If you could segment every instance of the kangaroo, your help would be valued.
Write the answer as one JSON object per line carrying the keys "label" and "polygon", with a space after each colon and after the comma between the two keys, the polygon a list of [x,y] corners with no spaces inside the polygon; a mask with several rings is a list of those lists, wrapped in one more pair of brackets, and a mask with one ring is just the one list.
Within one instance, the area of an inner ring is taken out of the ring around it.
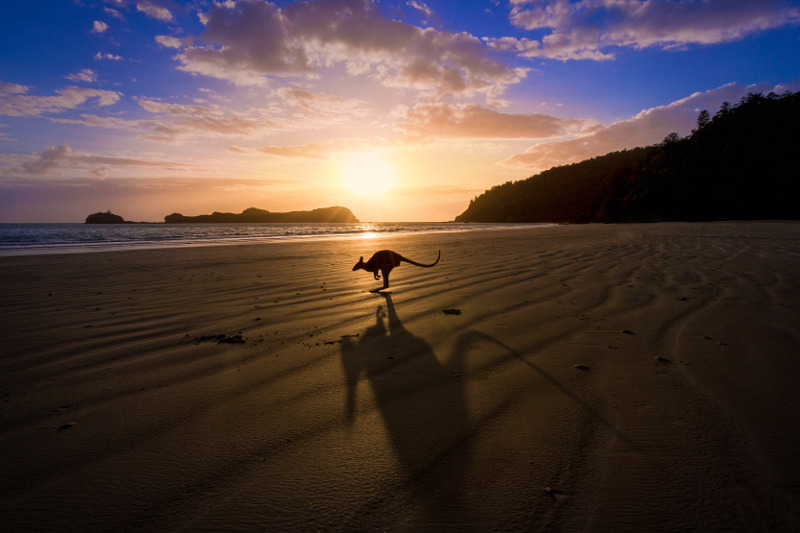
{"label": "kangaroo", "polygon": [[383,275],[383,287],[369,290],[371,292],[376,293],[389,287],[389,275],[393,268],[397,267],[403,261],[407,262],[414,265],[427,268],[435,266],[439,262],[441,254],[440,251],[435,262],[431,264],[422,264],[406,258],[396,252],[389,250],[382,250],[377,252],[365,263],[362,255],[352,270],[355,271],[361,269],[374,274],[374,279],[379,280]]}

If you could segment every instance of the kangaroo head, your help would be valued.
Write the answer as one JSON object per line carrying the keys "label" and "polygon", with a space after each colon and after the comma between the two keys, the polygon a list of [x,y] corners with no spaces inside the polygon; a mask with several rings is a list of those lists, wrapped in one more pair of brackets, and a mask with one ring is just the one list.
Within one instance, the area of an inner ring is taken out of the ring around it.
{"label": "kangaroo head", "polygon": [[353,268],[353,271],[355,271],[359,269],[362,269],[364,266],[363,256],[361,256],[358,262]]}

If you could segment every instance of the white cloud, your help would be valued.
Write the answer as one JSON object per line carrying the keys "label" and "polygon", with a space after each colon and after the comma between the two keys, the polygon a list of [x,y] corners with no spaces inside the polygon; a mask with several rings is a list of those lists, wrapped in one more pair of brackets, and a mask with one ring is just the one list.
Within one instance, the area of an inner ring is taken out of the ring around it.
{"label": "white cloud", "polygon": [[771,86],[766,84],[761,84],[745,86],[733,83],[704,92],[698,92],[664,106],[659,106],[642,111],[630,119],[619,121],[609,125],[595,124],[587,125],[580,134],[568,140],[537,144],[522,153],[515,154],[503,162],[508,165],[524,167],[537,171],[545,170],[554,166],[568,164],[616,151],[655,144],[662,141],[668,134],[675,132],[682,136],[688,135],[696,125],[697,114],[705,108],[713,116],[724,102],[737,103],[742,97],[751,92],[776,93],[800,89],[800,81],[790,85]]}
{"label": "white cloud", "polygon": [[701,45],[734,41],[755,33],[777,27],[800,24],[800,8],[784,0],[669,0],[512,0],[511,22],[518,27],[544,34],[539,40],[507,38],[490,40],[490,45],[500,50],[515,50],[522,56],[562,59],[610,59],[619,47],[643,48],[654,46],[668,49],[696,44]]}
{"label": "white cloud", "polygon": [[431,17],[433,14],[433,10],[425,3],[420,1],[414,0],[408,0],[407,5],[421,12],[428,17]]}
{"label": "white cloud", "polygon": [[98,106],[107,106],[116,103],[122,95],[115,91],[81,88],[72,86],[56,91],[57,96],[35,96],[26,94],[29,87],[12,84],[1,84],[0,89],[4,85],[11,86],[11,90],[0,91],[0,115],[13,116],[39,116],[54,113],[59,113],[65,110],[75,108],[89,100],[95,100]]}
{"label": "white cloud", "polygon": [[106,6],[105,8],[104,6],[104,12],[115,18],[122,20],[124,19],[124,17],[118,10]]}
{"label": "white cloud", "polygon": [[167,48],[174,48],[178,49],[191,45],[194,39],[193,37],[182,38],[160,35],[156,35],[155,39],[159,44]]}
{"label": "white cloud", "polygon": [[121,56],[108,53],[97,52],[94,57],[95,60],[107,60],[120,61],[123,59]]}
{"label": "white cloud", "polygon": [[97,73],[96,73],[90,69],[81,69],[79,72],[67,75],[64,77],[70,81],[77,82],[84,82],[91,83],[97,81]]}
{"label": "white cloud", "polygon": [[0,94],[22,94],[28,91],[29,87],[21,85],[5,82],[0,81]]}
{"label": "white cloud", "polygon": [[207,28],[193,46],[186,47],[178,57],[181,70],[228,80],[238,84],[264,84],[269,76],[311,76],[328,67],[344,65],[349,74],[368,76],[387,86],[414,89],[438,95],[469,95],[480,93],[493,97],[501,93],[510,84],[518,83],[526,74],[526,69],[512,68],[491,58],[484,42],[466,32],[452,33],[416,27],[401,21],[383,18],[374,4],[366,0],[342,0],[323,2],[298,2],[281,7],[265,0],[241,0],[237,3],[213,4],[201,18]]}
{"label": "white cloud", "polygon": [[145,0],[136,3],[136,10],[145,13],[148,17],[166,22],[172,22],[173,17],[169,9],[155,5],[149,1]]}
{"label": "white cloud", "polygon": [[104,22],[95,20],[93,24],[93,26],[92,33],[96,33],[99,34],[103,33],[108,30],[109,25]]}

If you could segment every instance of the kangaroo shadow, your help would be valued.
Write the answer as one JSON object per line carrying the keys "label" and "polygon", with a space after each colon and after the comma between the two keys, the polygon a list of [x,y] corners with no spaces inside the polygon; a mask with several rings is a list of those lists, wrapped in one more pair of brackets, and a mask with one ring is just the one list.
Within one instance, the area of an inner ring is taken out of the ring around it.
{"label": "kangaroo shadow", "polygon": [[[357,385],[363,375],[368,381],[385,426],[397,463],[404,477],[404,487],[413,499],[415,508],[422,509],[426,524],[464,523],[469,520],[464,503],[464,487],[469,466],[470,446],[467,405],[460,369],[442,364],[437,358],[429,344],[406,329],[397,314],[390,294],[380,293],[385,300],[386,309],[381,305],[376,309],[374,322],[355,342],[348,337],[341,341],[341,359],[347,383],[345,419],[348,424],[355,425],[357,409]],[[459,358],[450,362],[460,367]]]}

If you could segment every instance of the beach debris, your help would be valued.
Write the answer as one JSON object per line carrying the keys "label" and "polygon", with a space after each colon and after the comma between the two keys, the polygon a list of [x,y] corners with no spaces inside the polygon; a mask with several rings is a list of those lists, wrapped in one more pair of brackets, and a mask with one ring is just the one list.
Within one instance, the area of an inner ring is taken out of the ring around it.
{"label": "beach debris", "polygon": [[666,365],[671,363],[672,361],[671,359],[661,356],[659,356],[655,358],[656,363]]}
{"label": "beach debris", "polygon": [[548,495],[554,498],[558,495],[561,494],[561,491],[557,489],[553,488],[549,486],[547,486],[542,490]]}
{"label": "beach debris", "polygon": [[635,333],[633,331],[626,329],[621,332],[624,334],[631,335],[635,335]]}
{"label": "beach debris", "polygon": [[579,370],[588,371],[590,370],[590,367],[588,365],[584,364],[575,364],[574,367],[575,368]]}
{"label": "beach debris", "polygon": [[56,427],[56,432],[59,433],[67,429],[74,427],[78,423],[73,421],[74,422],[69,422],[64,424],[57,428]]}
{"label": "beach debris", "polygon": [[442,312],[446,315],[460,315],[462,314],[462,310],[457,308],[452,308],[448,309],[444,309]]}
{"label": "beach debris", "polygon": [[241,334],[235,334],[237,335],[225,336],[217,341],[218,343],[235,344],[243,344],[247,341],[243,338]]}
{"label": "beach debris", "polygon": [[[706,335],[702,337],[704,340],[715,341],[715,340],[713,337]],[[717,345],[722,346],[729,346],[729,344],[725,342],[720,341],[716,341]]]}
{"label": "beach debris", "polygon": [[207,342],[216,342],[219,344],[243,344],[247,341],[242,337],[241,333],[231,335],[222,334],[212,335],[202,335],[196,339],[196,343]]}
{"label": "beach debris", "polygon": [[336,340],[328,340],[324,341],[324,344],[329,345],[338,344],[342,343],[345,339],[356,338],[360,336],[361,335],[357,333],[355,334],[347,334],[341,335],[340,339]]}

